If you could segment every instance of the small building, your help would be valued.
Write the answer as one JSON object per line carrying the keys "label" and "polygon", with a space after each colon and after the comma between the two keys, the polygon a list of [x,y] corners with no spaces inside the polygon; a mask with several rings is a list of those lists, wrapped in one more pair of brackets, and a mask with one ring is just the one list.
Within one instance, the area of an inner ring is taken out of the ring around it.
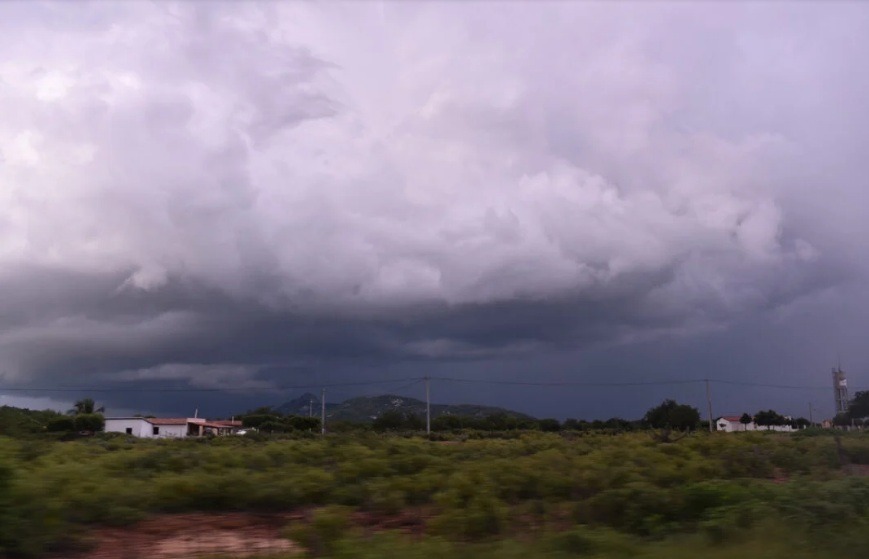
{"label": "small building", "polygon": [[240,429],[242,425],[240,421],[213,420],[209,421],[203,418],[165,418],[143,417],[112,417],[105,419],[105,431],[123,433],[142,438],[174,438],[197,437],[208,435],[224,435],[233,434]]}
{"label": "small building", "polygon": [[740,422],[741,416],[722,416],[715,420],[716,430],[726,432],[732,432],[753,431],[757,430],[757,427],[753,421],[748,424],[743,424]]}
{"label": "small building", "polygon": [[741,416],[722,416],[715,420],[716,430],[726,432],[761,431],[791,432],[795,430],[791,425],[785,425],[759,426],[753,421],[747,424],[740,423]]}

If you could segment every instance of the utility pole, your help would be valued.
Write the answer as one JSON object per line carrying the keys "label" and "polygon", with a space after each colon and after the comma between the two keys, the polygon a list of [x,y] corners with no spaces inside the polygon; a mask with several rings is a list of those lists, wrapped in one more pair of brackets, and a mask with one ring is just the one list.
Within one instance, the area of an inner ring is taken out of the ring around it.
{"label": "utility pole", "polygon": [[814,427],[813,414],[813,407],[811,402],[809,402],[809,416],[810,426]]}
{"label": "utility pole", "polygon": [[325,435],[326,431],[326,414],[325,412],[326,408],[325,399],[326,389],[323,387],[321,395],[321,435]]}
{"label": "utility pole", "polygon": [[309,417],[313,417],[312,407],[313,403],[313,397],[309,398]]}
{"label": "utility pole", "polygon": [[707,400],[708,421],[709,425],[709,430],[711,434],[714,430],[713,425],[712,408],[712,404],[710,388],[709,380],[705,379],[706,394]]}
{"label": "utility pole", "polygon": [[426,432],[429,436],[431,432],[430,403],[430,377],[426,375],[425,379],[426,397]]}

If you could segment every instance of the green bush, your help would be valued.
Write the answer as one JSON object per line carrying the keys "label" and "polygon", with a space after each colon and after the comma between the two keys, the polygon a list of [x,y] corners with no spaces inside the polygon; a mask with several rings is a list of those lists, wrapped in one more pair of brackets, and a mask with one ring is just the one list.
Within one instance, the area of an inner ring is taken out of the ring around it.
{"label": "green bush", "polygon": [[102,414],[94,413],[88,414],[78,414],[74,416],[73,421],[75,430],[81,432],[96,432],[104,430],[105,420]]}
{"label": "green bush", "polygon": [[[830,434],[741,433],[733,436],[697,433],[664,445],[647,433],[563,432],[559,434],[512,430],[496,434],[473,432],[445,443],[368,432],[303,439],[268,437],[260,441],[239,437],[221,437],[205,440],[137,440],[122,436],[97,435],[63,443],[48,435],[24,441],[0,437],[0,555],[40,555],[50,549],[79,547],[82,542],[69,534],[86,534],[90,525],[127,525],[148,514],[165,512],[302,511],[325,507],[326,519],[335,510],[378,518],[413,511],[408,517],[427,519],[424,531],[455,552],[470,549],[483,554],[508,553],[492,542],[509,535],[547,534],[538,551],[569,556],[602,534],[611,540],[650,542],[677,536],[712,542],[744,541],[746,546],[756,545],[750,529],[772,519],[811,541],[819,541],[823,532],[839,531],[842,541],[863,542],[856,527],[865,527],[869,513],[869,479],[850,475],[852,468],[840,468],[835,441]],[[842,447],[853,463],[869,452],[869,436],[862,433],[840,434]],[[355,552],[340,538],[321,549],[336,556]],[[556,532],[572,532],[576,523],[591,526],[560,540]],[[487,542],[480,547],[446,542]],[[617,553],[604,545],[595,554]],[[332,504],[351,508],[331,509]]]}
{"label": "green bush", "polygon": [[334,553],[340,539],[346,535],[350,525],[351,508],[332,505],[315,511],[309,522],[296,524],[289,527],[286,533],[289,538],[301,545],[314,557],[328,556]]}
{"label": "green bush", "polygon": [[49,421],[45,429],[50,432],[70,432],[76,429],[73,417],[67,416],[61,416]]}

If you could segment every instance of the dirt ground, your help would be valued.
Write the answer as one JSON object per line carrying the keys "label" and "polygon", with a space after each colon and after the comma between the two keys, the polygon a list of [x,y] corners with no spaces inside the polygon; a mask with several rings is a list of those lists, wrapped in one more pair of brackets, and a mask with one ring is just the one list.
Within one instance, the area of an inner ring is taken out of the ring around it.
{"label": "dirt ground", "polygon": [[202,557],[217,557],[224,555],[239,558],[256,555],[289,554],[300,550],[296,545],[281,536],[281,530],[291,521],[300,519],[300,515],[259,515],[236,513],[222,514],[190,514],[164,515],[147,520],[127,528],[99,528],[90,536],[95,546],[81,557],[91,559],[186,559]]}
{"label": "dirt ground", "polygon": [[[212,558],[224,556],[235,558],[293,554],[301,549],[280,534],[291,523],[305,521],[312,511],[303,510],[292,513],[274,514],[230,513],[222,514],[183,514],[159,515],[131,526],[122,528],[99,528],[88,534],[88,540],[93,544],[88,551],[74,557],[64,554],[64,559],[192,559],[205,557]],[[352,515],[352,524],[366,531],[396,530],[408,533],[420,533],[427,513],[423,510],[410,508],[394,515],[381,515],[357,512]]]}

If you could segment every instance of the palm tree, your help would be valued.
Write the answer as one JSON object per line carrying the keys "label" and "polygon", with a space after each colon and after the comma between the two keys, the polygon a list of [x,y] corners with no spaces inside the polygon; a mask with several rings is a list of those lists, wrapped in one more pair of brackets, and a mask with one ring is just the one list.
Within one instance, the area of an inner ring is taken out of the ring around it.
{"label": "palm tree", "polygon": [[90,414],[97,413],[103,413],[105,410],[104,406],[96,407],[95,401],[91,398],[84,398],[75,402],[73,408],[68,413],[72,415]]}

